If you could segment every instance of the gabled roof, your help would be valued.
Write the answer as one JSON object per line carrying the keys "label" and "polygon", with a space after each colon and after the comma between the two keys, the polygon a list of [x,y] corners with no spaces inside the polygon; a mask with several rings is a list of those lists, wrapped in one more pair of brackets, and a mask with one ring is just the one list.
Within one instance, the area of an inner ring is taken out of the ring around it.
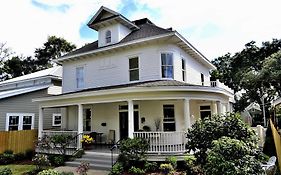
{"label": "gabled roof", "polygon": [[273,101],[273,106],[275,106],[281,104],[281,97],[279,97],[279,98]]}
{"label": "gabled roof", "polygon": [[1,82],[0,81],[0,86],[4,86],[3,85],[15,83],[27,81],[40,78],[49,76],[58,79],[62,79],[62,67],[60,66],[56,66],[51,68],[39,71],[29,74],[14,78]]}
{"label": "gabled roof", "polygon": [[91,28],[95,30],[97,30],[99,29],[99,25],[108,21],[112,21],[116,20],[124,25],[130,29],[134,30],[139,28],[138,27],[138,26],[133,23],[122,15],[121,14],[114,11],[110,9],[103,6],[97,11],[97,12],[91,19],[88,23],[87,25]]}

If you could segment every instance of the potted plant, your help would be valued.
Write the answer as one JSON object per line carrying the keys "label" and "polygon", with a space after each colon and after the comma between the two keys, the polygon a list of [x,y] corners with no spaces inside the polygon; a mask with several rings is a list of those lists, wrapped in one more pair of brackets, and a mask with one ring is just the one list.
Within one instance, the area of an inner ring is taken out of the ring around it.
{"label": "potted plant", "polygon": [[81,141],[83,149],[89,149],[89,146],[94,142],[93,138],[89,135],[83,135],[83,137]]}

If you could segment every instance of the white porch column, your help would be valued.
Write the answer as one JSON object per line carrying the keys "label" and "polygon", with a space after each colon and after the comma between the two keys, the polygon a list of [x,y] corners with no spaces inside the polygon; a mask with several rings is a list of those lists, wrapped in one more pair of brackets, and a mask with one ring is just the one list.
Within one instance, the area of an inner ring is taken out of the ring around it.
{"label": "white porch column", "polygon": [[77,146],[78,149],[82,148],[81,139],[82,141],[83,127],[83,106],[82,104],[78,104],[78,134],[79,134]]}
{"label": "white porch column", "polygon": [[185,124],[184,122],[185,129],[186,131],[189,127],[190,129],[191,124],[190,119],[190,99],[186,98],[184,100],[184,120]]}
{"label": "white porch column", "polygon": [[218,101],[216,102],[217,106],[217,114],[220,115],[221,115],[222,111],[221,101]]}
{"label": "white porch column", "polygon": [[132,100],[128,100],[128,136],[129,138],[133,138],[134,126],[134,107],[133,102]]}
{"label": "white porch column", "polygon": [[218,113],[217,109],[217,105],[215,101],[212,101],[212,113],[213,115],[217,115]]}
{"label": "white porch column", "polygon": [[39,113],[38,126],[38,138],[42,138],[43,124],[43,110],[44,110],[40,105],[39,109]]}
{"label": "white porch column", "polygon": [[226,104],[226,112],[231,112],[230,109],[230,103],[228,101]]}

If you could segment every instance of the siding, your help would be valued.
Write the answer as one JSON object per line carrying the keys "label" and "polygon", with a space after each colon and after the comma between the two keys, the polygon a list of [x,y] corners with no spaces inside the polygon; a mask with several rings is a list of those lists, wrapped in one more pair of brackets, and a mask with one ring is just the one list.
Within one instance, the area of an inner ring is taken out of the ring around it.
{"label": "siding", "polygon": [[[6,120],[6,114],[9,113],[33,113],[35,114],[34,129],[38,128],[38,116],[39,108],[37,103],[33,102],[32,103],[32,99],[41,97],[46,96],[47,90],[45,89],[46,90],[42,90],[21,95],[3,99],[0,100],[0,131],[1,131],[5,130]],[[52,114],[55,113],[59,113],[61,109],[53,109],[49,108],[44,110],[44,129],[51,128],[52,128]]]}

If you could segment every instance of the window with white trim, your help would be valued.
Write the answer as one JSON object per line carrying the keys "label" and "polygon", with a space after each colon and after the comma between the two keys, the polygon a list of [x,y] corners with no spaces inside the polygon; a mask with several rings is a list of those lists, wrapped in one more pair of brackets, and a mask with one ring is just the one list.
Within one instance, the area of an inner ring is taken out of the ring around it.
{"label": "window with white trim", "polygon": [[29,130],[34,129],[34,113],[7,113],[6,116],[6,131],[23,130]]}
{"label": "window with white trim", "polygon": [[162,78],[172,78],[174,77],[173,72],[173,54],[171,53],[161,53],[161,66]]}
{"label": "window with white trim", "polygon": [[174,131],[176,130],[175,121],[175,116],[174,105],[163,105],[163,116],[164,114],[163,123],[163,127],[164,131]]}
{"label": "window with white trim", "polygon": [[77,67],[76,70],[76,85],[78,89],[83,88],[84,88],[84,67]]}
{"label": "window with white trim", "polygon": [[139,80],[139,58],[137,57],[132,57],[134,58],[130,58],[129,61],[129,80],[131,81],[135,81]]}
{"label": "window with white trim", "polygon": [[109,43],[111,43],[111,32],[112,31],[108,30],[107,29],[105,37],[107,45]]}
{"label": "window with white trim", "polygon": [[62,117],[60,113],[56,113],[52,115],[52,126],[61,126],[62,121]]}
{"label": "window with white trim", "polygon": [[211,106],[209,105],[201,105],[200,108],[200,115],[201,119],[203,119],[207,117],[210,117],[211,115]]}
{"label": "window with white trim", "polygon": [[186,63],[184,59],[182,57],[182,79],[185,83],[186,81]]}

